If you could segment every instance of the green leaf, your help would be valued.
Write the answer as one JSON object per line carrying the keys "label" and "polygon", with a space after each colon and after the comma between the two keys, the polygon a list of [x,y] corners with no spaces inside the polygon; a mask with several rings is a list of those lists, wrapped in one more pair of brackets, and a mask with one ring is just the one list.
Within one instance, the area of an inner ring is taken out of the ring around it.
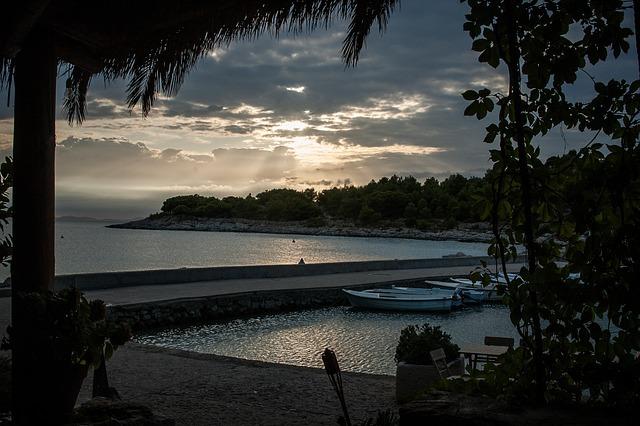
{"label": "green leaf", "polygon": [[472,50],[479,52],[483,52],[484,51],[490,47],[490,42],[487,40],[483,38],[484,39],[479,39],[475,40],[472,44]]}
{"label": "green leaf", "polygon": [[478,99],[479,95],[476,91],[472,90],[468,90],[464,92],[463,91],[462,96],[463,98],[470,101]]}
{"label": "green leaf", "polygon": [[486,97],[483,101],[485,107],[489,112],[493,111],[494,107],[494,103],[491,99],[487,98]]}
{"label": "green leaf", "polygon": [[479,104],[478,101],[473,101],[464,111],[464,115],[467,116],[472,116],[476,115],[477,109]]}

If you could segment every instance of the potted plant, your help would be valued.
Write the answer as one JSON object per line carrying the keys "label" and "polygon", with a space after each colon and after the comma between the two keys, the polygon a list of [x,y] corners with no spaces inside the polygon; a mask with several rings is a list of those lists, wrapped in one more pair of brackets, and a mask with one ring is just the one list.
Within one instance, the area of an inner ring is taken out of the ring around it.
{"label": "potted plant", "polygon": [[441,348],[445,351],[449,368],[452,374],[462,374],[464,370],[464,363],[459,354],[459,347],[451,342],[451,336],[445,332],[441,330],[439,326],[432,326],[428,324],[421,325],[410,325],[401,331],[399,342],[396,348],[395,359],[397,363],[396,382],[396,398],[398,402],[407,402],[429,387],[431,383],[440,380],[440,376],[430,357],[430,351]]}
{"label": "potted plant", "polygon": [[[89,302],[77,288],[67,288],[57,292],[36,292],[19,295],[17,302],[29,305],[30,315],[23,320],[31,322],[28,329],[38,331],[27,336],[23,336],[9,326],[8,331],[9,338],[3,339],[3,349],[8,349],[21,344],[20,361],[23,365],[30,365],[31,374],[43,375],[47,378],[41,381],[49,389],[39,389],[38,394],[47,394],[48,415],[52,424],[63,423],[72,414],[80,389],[90,367],[97,367],[104,358],[109,359],[116,348],[130,339],[131,333],[127,323],[113,323],[106,319],[106,308],[103,301],[97,300]],[[20,338],[20,342],[15,341]]]}

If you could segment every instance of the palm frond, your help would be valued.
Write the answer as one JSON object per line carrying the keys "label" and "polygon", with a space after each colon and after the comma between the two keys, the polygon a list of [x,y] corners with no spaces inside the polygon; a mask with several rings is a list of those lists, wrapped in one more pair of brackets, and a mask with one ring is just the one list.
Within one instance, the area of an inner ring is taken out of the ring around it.
{"label": "palm frond", "polygon": [[13,80],[14,62],[12,58],[8,58],[0,57],[0,90],[7,90],[7,107],[10,104],[11,88]]}
{"label": "palm frond", "polygon": [[77,66],[73,66],[67,71],[68,75],[66,82],[66,90],[63,104],[63,108],[66,113],[68,122],[81,124],[84,121],[86,113],[86,96],[92,75],[88,72]]}
{"label": "palm frond", "polygon": [[[341,50],[342,57],[347,66],[355,66],[371,29],[376,23],[380,33],[385,30],[390,16],[401,0],[247,0],[222,9],[212,8],[210,3],[204,3],[202,13],[194,13],[195,18],[175,27],[163,28],[160,33],[142,34],[140,39],[132,41],[128,48],[105,53],[104,62],[101,72],[107,82],[121,78],[127,80],[127,101],[129,108],[140,107],[144,116],[149,113],[158,92],[171,96],[176,94],[186,75],[202,57],[214,48],[228,46],[231,42],[239,40],[252,40],[264,34],[278,35],[284,32],[309,32],[320,27],[328,27],[336,20],[349,20],[348,31]],[[90,77],[75,66],[69,79],[68,94],[64,104],[69,121],[81,123],[85,116],[86,92]]]}

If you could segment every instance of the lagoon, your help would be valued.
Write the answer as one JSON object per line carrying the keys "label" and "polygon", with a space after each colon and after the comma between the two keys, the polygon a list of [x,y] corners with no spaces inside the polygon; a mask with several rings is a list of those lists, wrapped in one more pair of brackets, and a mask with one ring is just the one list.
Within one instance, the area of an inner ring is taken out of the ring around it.
{"label": "lagoon", "polygon": [[512,337],[517,338],[517,331],[510,322],[508,309],[501,305],[486,305],[478,308],[466,308],[446,314],[383,312],[364,311],[344,306],[266,315],[187,327],[179,327],[142,334],[136,337],[137,342],[172,348],[255,360],[322,368],[321,353],[327,347],[334,349],[337,355],[342,369],[346,371],[395,375],[394,355],[400,332],[406,325],[427,323],[440,326],[451,335],[455,344],[482,343],[485,335]]}

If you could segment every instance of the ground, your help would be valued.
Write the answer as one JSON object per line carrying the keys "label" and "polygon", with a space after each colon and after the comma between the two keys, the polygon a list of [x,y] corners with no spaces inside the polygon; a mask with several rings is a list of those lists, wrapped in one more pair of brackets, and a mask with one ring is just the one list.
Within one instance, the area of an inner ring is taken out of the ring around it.
{"label": "ground", "polygon": [[[123,399],[139,402],[150,407],[156,413],[175,419],[178,425],[313,425],[318,424],[335,425],[337,417],[340,413],[340,405],[324,370],[295,366],[258,362],[134,344],[128,344],[114,355],[107,365],[111,385],[117,389]],[[387,376],[347,373],[343,377],[346,397],[352,419],[356,424],[368,417],[374,417],[377,411],[395,407],[394,398],[395,378]],[[91,380],[87,380],[80,398],[80,402],[90,397]]]}
{"label": "ground", "polygon": [[[138,402],[148,406],[156,413],[175,419],[177,425],[335,425],[340,411],[340,405],[325,372],[319,369],[268,363],[154,347],[129,343],[117,351],[107,365],[110,385],[116,388],[123,399]],[[354,423],[376,414],[377,410],[395,407],[395,377],[350,373],[343,375],[346,398]],[[0,326],[3,331],[10,320],[10,297],[0,298]],[[78,402],[86,401],[91,395],[91,374],[85,382]]]}

